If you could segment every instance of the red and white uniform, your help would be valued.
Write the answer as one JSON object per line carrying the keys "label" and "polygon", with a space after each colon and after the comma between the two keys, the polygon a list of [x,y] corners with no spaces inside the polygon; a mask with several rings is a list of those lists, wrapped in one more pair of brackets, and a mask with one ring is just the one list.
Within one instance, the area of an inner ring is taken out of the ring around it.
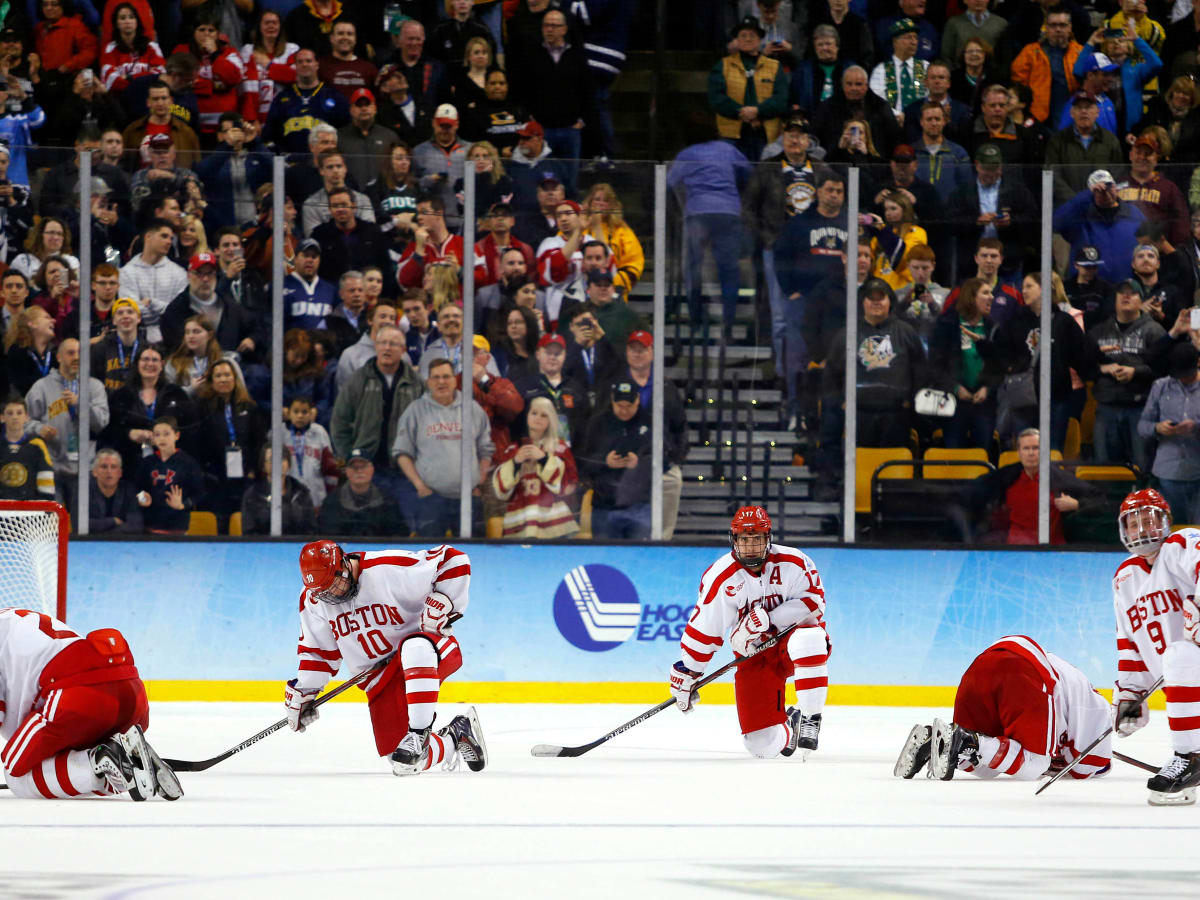
{"label": "red and white uniform", "polygon": [[411,241],[402,253],[397,265],[396,280],[401,287],[408,289],[421,287],[423,283],[425,266],[448,260],[461,268],[463,263],[464,251],[463,238],[459,235],[449,234],[439,246],[430,241],[426,243],[423,256],[416,255],[416,241]]}
{"label": "red and white uniform", "polygon": [[[287,42],[283,51],[269,62],[265,71],[255,63],[258,74],[258,100],[259,120],[265,123],[272,102],[278,90],[278,85],[285,85],[295,83],[296,73],[294,58],[300,48],[296,43]],[[244,64],[249,65],[254,61],[254,48],[252,44],[245,44],[241,49],[241,57]]]}
{"label": "red and white uniform", "polygon": [[15,796],[51,798],[110,793],[104,781],[95,774],[87,751],[115,733],[126,731],[135,724],[148,727],[148,706],[144,689],[123,636],[109,628],[81,637],[61,622],[37,611],[4,607],[0,611],[0,738],[5,742],[0,757],[8,784]]}
{"label": "red and white uniform", "polygon": [[772,628],[779,630],[800,623],[787,639],[735,669],[735,695],[740,725],[747,747],[756,755],[774,756],[787,742],[786,712],[783,701],[786,680],[793,678],[799,707],[806,717],[823,712],[828,683],[827,663],[830,646],[824,623],[825,597],[819,573],[813,561],[798,549],[774,544],[759,574],[754,575],[730,553],[723,554],[702,576],[698,601],[681,638],[681,660],[688,669],[702,673],[729,634],[753,604],[758,603],[767,611]]}
{"label": "red and white uniform", "polygon": [[[237,112],[246,120],[256,121],[258,117],[259,95],[257,68],[253,60],[244,61],[235,49],[227,45],[221,45],[215,54],[205,54],[200,57],[200,64],[196,72],[194,87],[199,110],[200,131],[215,135],[221,113]],[[175,48],[175,52],[192,52],[187,44],[181,44]]]}
{"label": "red and white uniform", "polygon": [[[586,281],[582,275],[583,255],[580,248],[569,258],[562,252],[567,240],[561,232],[543,240],[537,249],[537,268],[536,275],[538,284],[545,288],[544,295],[545,307],[551,330],[557,331],[557,324],[565,300],[575,300],[581,302],[586,299]],[[580,247],[598,238],[585,231],[580,239]],[[610,255],[609,271],[615,274],[615,266]]]}
{"label": "red and white uniform", "polygon": [[[978,733],[980,766],[960,763],[962,769],[988,779],[1003,774],[1022,780],[1035,780],[1053,766],[1068,764],[1111,727],[1110,705],[1080,670],[1023,635],[1008,635],[997,640],[974,660],[963,676],[956,695],[953,721],[961,727]],[[1071,776],[1079,780],[1107,772],[1111,762],[1111,741],[1106,739],[1070,771]]]}
{"label": "red and white uniform", "polygon": [[160,48],[156,42],[150,41],[145,53],[138,54],[117,48],[116,41],[109,41],[100,57],[101,66],[100,76],[106,90],[119,93],[127,87],[132,79],[149,74],[162,74],[165,70],[165,59]]}
{"label": "red and white uniform", "polygon": [[1131,556],[1119,566],[1113,580],[1113,595],[1116,624],[1118,659],[1117,689],[1143,692],[1159,678],[1163,677],[1173,749],[1181,753],[1200,751],[1200,647],[1184,638],[1183,602],[1195,596],[1200,564],[1200,529],[1184,528],[1167,538],[1152,565],[1142,556]]}
{"label": "red and white uniform", "polygon": [[[368,697],[377,747],[381,756],[392,753],[409,729],[410,719],[431,717],[441,683],[463,664],[457,639],[452,635],[433,636],[421,631],[421,617],[427,595],[436,590],[447,596],[458,614],[464,613],[469,600],[470,562],[465,553],[447,545],[421,551],[388,550],[348,555],[360,560],[357,594],[352,601],[340,604],[318,601],[307,588],[300,596],[301,634],[297,650],[299,658],[297,687],[305,691],[320,691],[335,673],[347,679],[384,662],[383,668],[360,685]],[[404,668],[400,646],[416,635],[423,644],[432,641],[437,654],[430,665]]]}

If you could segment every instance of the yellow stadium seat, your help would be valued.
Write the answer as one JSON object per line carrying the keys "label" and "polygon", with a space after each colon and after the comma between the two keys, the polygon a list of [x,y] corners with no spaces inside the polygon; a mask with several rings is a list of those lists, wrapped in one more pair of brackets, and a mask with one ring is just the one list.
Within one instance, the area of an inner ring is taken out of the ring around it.
{"label": "yellow stadium seat", "polygon": [[[856,493],[855,512],[868,514],[871,510],[871,492],[870,488],[872,476],[877,467],[886,462],[896,460],[913,460],[912,451],[907,447],[874,448],[858,447],[856,453]],[[913,466],[889,466],[878,475],[882,479],[913,479]]]}
{"label": "yellow stadium seat", "polygon": [[1073,417],[1068,419],[1067,429],[1064,444],[1064,455],[1065,459],[1071,461],[1078,460],[1081,455],[1081,429],[1079,421]]}
{"label": "yellow stadium seat", "polygon": [[218,533],[216,516],[212,512],[194,511],[190,513],[187,535],[192,536],[216,536]]}
{"label": "yellow stadium seat", "polygon": [[1075,475],[1080,479],[1086,481],[1136,482],[1136,474],[1126,466],[1090,466],[1078,466],[1075,470]]}
{"label": "yellow stadium seat", "polygon": [[580,508],[580,530],[576,536],[581,539],[591,540],[593,536],[592,533],[592,512],[593,490],[590,489],[582,496]]}
{"label": "yellow stadium seat", "polygon": [[[948,466],[927,465],[922,467],[923,477],[929,479],[971,479],[984,475],[988,470],[985,464],[977,467],[960,465]],[[926,462],[933,460],[968,461],[975,461],[987,464],[988,460],[987,451],[982,448],[967,448],[953,449],[933,447],[927,449],[923,457]]]}
{"label": "yellow stadium seat", "polygon": [[228,532],[230,536],[242,536],[242,513],[239,511],[232,513],[230,519]]}
{"label": "yellow stadium seat", "polygon": [[[1016,450],[1009,450],[1001,452],[997,466],[999,468],[1020,461]],[[1051,450],[1050,457],[1052,461],[1060,462],[1064,459],[1062,452],[1057,450]]]}

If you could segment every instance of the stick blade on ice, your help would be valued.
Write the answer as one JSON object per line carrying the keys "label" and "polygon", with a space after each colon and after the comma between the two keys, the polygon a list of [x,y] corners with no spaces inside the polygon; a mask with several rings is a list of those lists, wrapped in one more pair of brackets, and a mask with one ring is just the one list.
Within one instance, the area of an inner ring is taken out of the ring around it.
{"label": "stick blade on ice", "polygon": [[557,745],[541,744],[537,744],[531,750],[532,756],[542,758],[559,757],[565,748]]}

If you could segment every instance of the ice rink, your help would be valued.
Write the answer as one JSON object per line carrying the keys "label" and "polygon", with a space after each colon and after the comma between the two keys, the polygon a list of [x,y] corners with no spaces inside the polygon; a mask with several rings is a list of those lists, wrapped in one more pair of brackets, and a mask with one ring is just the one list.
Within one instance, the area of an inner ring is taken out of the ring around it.
{"label": "ice rink", "polygon": [[[687,718],[670,709],[579,759],[534,759],[529,752],[534,743],[585,744],[644,710],[641,706],[480,705],[491,761],[485,773],[435,771],[410,779],[396,779],[374,753],[365,704],[334,703],[304,735],[280,732],[208,771],[180,776],[187,795],[178,802],[133,803],[125,799],[19,801],[0,791],[0,825],[4,839],[0,894],[3,898],[103,898],[382,897],[505,898],[707,898],[740,896],[844,898],[919,897],[1062,897],[1195,896],[1200,807],[1157,809],[1146,805],[1145,773],[1118,762],[1110,775],[1093,782],[1062,780],[1035,799],[1036,784],[957,777],[950,783],[893,779],[891,768],[910,725],[950,711],[895,708],[829,707],[819,749],[808,762],[751,760],[742,748],[733,706],[702,706]],[[220,753],[281,717],[282,704],[160,704],[153,706],[149,739],[163,755],[200,760]],[[1165,715],[1157,710],[1149,727],[1118,746],[1125,753],[1160,765],[1169,754]],[[456,708],[447,705],[438,715],[443,725]]]}

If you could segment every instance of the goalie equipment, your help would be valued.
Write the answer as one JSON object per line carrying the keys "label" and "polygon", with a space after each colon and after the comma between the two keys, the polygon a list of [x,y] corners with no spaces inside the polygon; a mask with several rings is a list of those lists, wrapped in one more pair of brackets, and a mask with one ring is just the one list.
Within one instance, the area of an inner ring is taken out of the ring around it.
{"label": "goalie equipment", "polygon": [[397,748],[390,756],[393,774],[399,776],[406,776],[418,774],[423,768],[431,727],[410,730],[401,741]]}
{"label": "goalie equipment", "polygon": [[421,630],[427,633],[440,636],[447,630],[449,617],[453,612],[453,605],[448,596],[438,591],[433,591],[425,598],[420,620]]}
{"label": "goalie equipment", "polygon": [[729,536],[732,553],[735,559],[748,569],[754,570],[760,568],[765,562],[771,550],[772,527],[770,518],[765,509],[758,506],[746,506],[738,509],[731,520]]}
{"label": "goalie equipment", "polygon": [[168,801],[179,799],[184,794],[176,775],[148,743],[141,728],[136,725],[126,732],[116,735],[115,739],[125,754],[132,769],[132,779],[128,790],[134,800],[144,800],[156,795]]}
{"label": "goalie equipment", "polygon": [[906,779],[911,779],[929,763],[931,754],[932,734],[932,728],[928,725],[922,725],[918,724],[913,727],[908,736],[894,767],[894,776]]}
{"label": "goalie equipment", "polygon": [[438,734],[450,740],[457,749],[458,758],[467,764],[468,769],[473,772],[483,771],[487,763],[487,750],[481,726],[475,709],[472,705],[465,715],[456,715],[445,728],[439,730]]}
{"label": "goalie equipment", "polygon": [[694,688],[696,680],[701,674],[688,669],[682,661],[677,661],[673,666],[669,674],[670,691],[681,712],[688,713],[698,702],[698,695]]}
{"label": "goalie equipment", "polygon": [[1149,792],[1148,803],[1153,806],[1191,805],[1195,803],[1196,785],[1200,783],[1200,753],[1175,753],[1172,759],[1147,781]]}
{"label": "goalie equipment", "polygon": [[762,605],[755,603],[743,616],[733,631],[730,637],[730,647],[737,655],[745,657],[751,655],[766,636],[771,627],[769,615]]}
{"label": "goalie equipment", "polygon": [[1114,723],[1115,730],[1123,737],[1127,737],[1146,725],[1149,720],[1148,702],[1139,692],[1122,689],[1118,687],[1115,692],[1114,697],[1116,704]]}
{"label": "goalie equipment", "polygon": [[1142,489],[1128,494],[1119,508],[1119,534],[1124,547],[1132,554],[1144,557],[1154,556],[1170,534],[1172,517],[1169,505],[1161,493],[1153,489]]}
{"label": "goalie equipment", "polygon": [[952,723],[948,724],[939,719],[935,719],[932,729],[932,739],[929,764],[932,778],[945,781],[951,780],[961,758],[973,765],[978,765],[978,736]]}
{"label": "goalie equipment", "polygon": [[285,685],[285,705],[287,713],[287,722],[290,729],[299,733],[303,733],[307,726],[319,719],[319,712],[314,705],[318,692],[314,690],[305,690],[297,687],[297,679],[291,679]]}
{"label": "goalie equipment", "polygon": [[306,544],[300,554],[300,569],[304,586],[312,592],[312,596],[319,601],[335,603],[348,603],[356,595],[358,587],[343,550],[335,541],[325,539]]}

